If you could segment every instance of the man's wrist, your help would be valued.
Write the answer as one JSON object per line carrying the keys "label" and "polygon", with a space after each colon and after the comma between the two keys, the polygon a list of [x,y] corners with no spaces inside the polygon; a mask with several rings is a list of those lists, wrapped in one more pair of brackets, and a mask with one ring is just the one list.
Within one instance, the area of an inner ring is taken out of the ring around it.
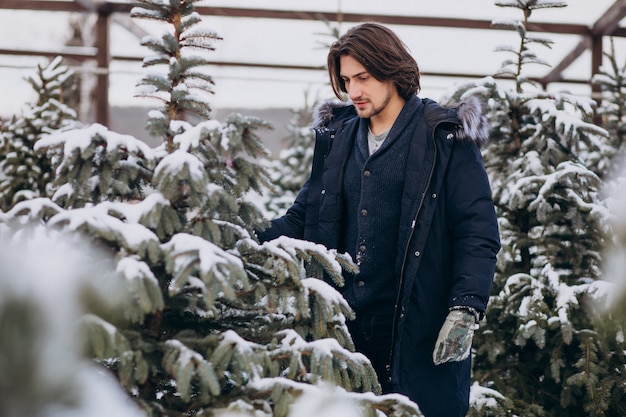
{"label": "man's wrist", "polygon": [[481,312],[480,312],[476,309],[475,308],[470,306],[457,305],[455,306],[451,306],[448,311],[459,310],[466,311],[472,315],[475,319],[475,329],[478,329],[479,325],[479,321],[481,320],[482,316]]}

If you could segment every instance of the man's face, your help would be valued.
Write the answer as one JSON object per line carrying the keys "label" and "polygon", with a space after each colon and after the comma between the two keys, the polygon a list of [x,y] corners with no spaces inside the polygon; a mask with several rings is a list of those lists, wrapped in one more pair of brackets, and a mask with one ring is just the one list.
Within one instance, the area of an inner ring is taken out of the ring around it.
{"label": "man's face", "polygon": [[385,81],[381,82],[374,77],[355,59],[349,55],[344,55],[340,57],[340,75],[344,82],[346,90],[353,103],[359,117],[364,118],[371,118],[384,112],[391,101],[399,98],[397,91],[392,81]]}

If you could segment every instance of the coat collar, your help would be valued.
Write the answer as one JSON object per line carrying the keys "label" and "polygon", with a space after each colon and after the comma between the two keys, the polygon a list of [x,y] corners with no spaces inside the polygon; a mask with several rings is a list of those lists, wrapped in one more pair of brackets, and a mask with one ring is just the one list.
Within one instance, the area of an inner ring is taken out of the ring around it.
{"label": "coat collar", "polygon": [[[459,105],[455,107],[445,107],[429,99],[420,99],[415,96],[415,100],[421,100],[425,106],[424,117],[427,123],[433,127],[441,123],[448,123],[456,125],[456,139],[465,142],[473,142],[480,147],[486,144],[489,138],[489,125],[480,101],[477,97],[470,97]],[[315,108],[311,127],[316,128],[328,127],[333,122],[349,118],[358,117],[353,105],[349,103],[335,100],[331,100],[322,103]],[[414,101],[412,97],[405,106],[410,105]]]}

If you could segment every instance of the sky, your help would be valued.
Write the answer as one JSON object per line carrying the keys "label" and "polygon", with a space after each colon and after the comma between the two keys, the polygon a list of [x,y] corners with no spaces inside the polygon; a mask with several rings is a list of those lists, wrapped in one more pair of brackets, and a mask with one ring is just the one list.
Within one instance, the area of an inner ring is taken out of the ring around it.
{"label": "sky", "polygon": [[[270,63],[324,66],[329,39],[327,25],[318,21],[292,21],[273,19],[232,18],[208,15],[203,21],[204,26],[216,31],[224,39],[215,45],[217,50],[210,58],[216,61],[237,61],[253,63]],[[263,69],[219,66],[208,68],[216,83],[213,108],[265,108],[280,107],[299,108],[315,100],[333,97],[324,71]],[[482,76],[495,73],[505,56],[493,51],[500,45],[517,43],[518,38],[514,32],[394,26],[395,30],[407,45],[424,72],[441,72],[470,73]],[[247,7],[264,7],[270,9],[340,11],[348,13],[373,13],[479,19],[484,20],[508,18],[521,19],[520,13],[516,9],[497,7],[492,0],[452,0],[424,1],[388,0],[384,2],[367,0],[212,0],[201,3],[210,6]],[[63,47],[69,33],[69,15],[49,12],[0,10],[0,48],[54,49]],[[0,101],[0,117],[15,114],[34,95],[24,79],[43,58],[0,55],[0,90],[5,98]],[[149,105],[154,104],[134,97],[135,85],[144,73],[139,62],[117,62],[111,64],[109,101],[113,105]],[[567,9],[537,10],[530,21],[591,24],[612,4],[614,0],[594,0],[592,8],[589,0],[569,0]],[[142,57],[150,52],[139,45],[139,38],[126,30],[114,20],[112,25],[111,54]],[[548,34],[555,43],[552,50],[537,50],[539,55],[553,65],[577,45],[579,37]],[[422,96],[438,99],[454,84],[464,80],[426,76],[422,80]],[[587,73],[590,67],[590,54],[586,53],[565,72],[565,76],[578,77]],[[135,21],[142,29],[158,35],[164,30],[164,26],[142,21]],[[574,93],[589,94],[588,86],[567,85]],[[545,67],[530,69],[539,75],[545,73]],[[343,33],[351,24],[344,24],[340,28]],[[553,88],[564,89],[561,85],[555,84]],[[127,16],[118,16],[122,21]]]}

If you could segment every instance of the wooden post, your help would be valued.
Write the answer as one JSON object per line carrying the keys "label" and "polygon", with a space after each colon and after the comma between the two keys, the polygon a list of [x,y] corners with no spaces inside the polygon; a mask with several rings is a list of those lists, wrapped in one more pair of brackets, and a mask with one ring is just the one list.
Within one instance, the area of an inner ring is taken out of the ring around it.
{"label": "wooden post", "polygon": [[109,74],[110,56],[109,39],[110,19],[111,13],[104,8],[98,11],[98,16],[96,26],[96,41],[97,53],[96,57],[97,65],[97,82],[95,92],[96,109],[95,116],[96,122],[108,127],[110,122],[109,95]]}
{"label": "wooden post", "polygon": [[[603,60],[603,37],[600,35],[595,35],[591,37],[591,51],[592,55],[591,60],[591,76],[590,81],[591,85],[591,93],[592,97],[596,102],[599,108],[601,104],[601,90],[600,86],[591,82],[594,75],[599,73]],[[594,123],[601,126],[602,124],[602,117],[595,111],[594,119]]]}

